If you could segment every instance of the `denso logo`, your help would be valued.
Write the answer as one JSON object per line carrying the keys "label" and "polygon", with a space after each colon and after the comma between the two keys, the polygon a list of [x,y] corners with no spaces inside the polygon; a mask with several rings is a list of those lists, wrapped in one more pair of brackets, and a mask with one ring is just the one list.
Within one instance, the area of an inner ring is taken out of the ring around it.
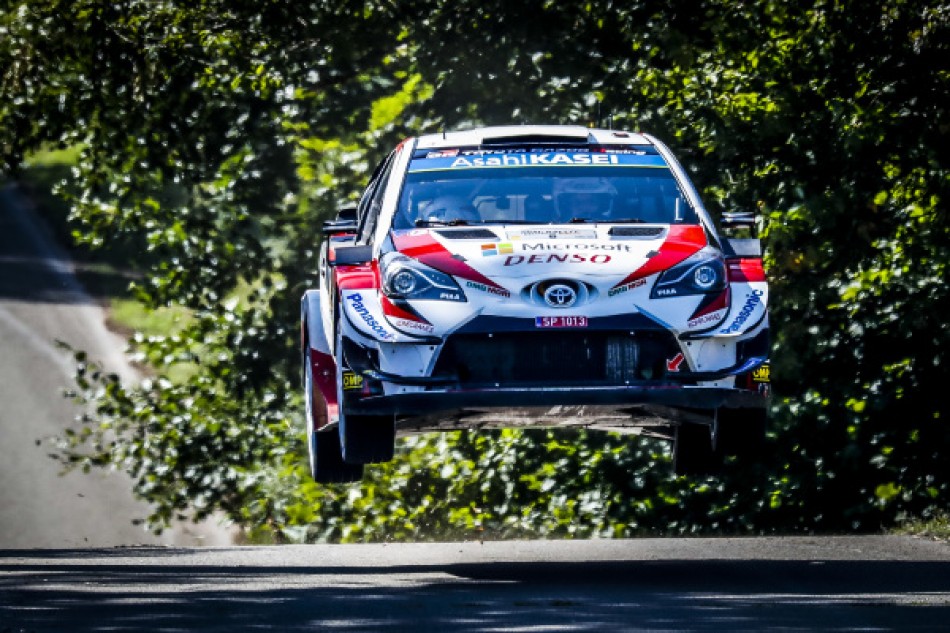
{"label": "denso logo", "polygon": [[346,299],[352,302],[352,308],[363,319],[367,326],[381,338],[387,340],[393,337],[372,315],[363,303],[362,298],[359,294],[354,293],[346,296]]}
{"label": "denso logo", "polygon": [[753,290],[752,294],[747,295],[746,301],[734,320],[727,328],[720,330],[720,333],[725,334],[732,333],[738,331],[755,310],[756,306],[762,302],[761,297],[764,293],[762,290]]}
{"label": "denso logo", "polygon": [[550,253],[552,254],[542,255],[535,254],[526,256],[518,255],[510,255],[505,259],[504,266],[513,266],[523,264],[568,263],[580,263],[605,264],[611,261],[611,255],[600,254],[589,256],[577,253]]}

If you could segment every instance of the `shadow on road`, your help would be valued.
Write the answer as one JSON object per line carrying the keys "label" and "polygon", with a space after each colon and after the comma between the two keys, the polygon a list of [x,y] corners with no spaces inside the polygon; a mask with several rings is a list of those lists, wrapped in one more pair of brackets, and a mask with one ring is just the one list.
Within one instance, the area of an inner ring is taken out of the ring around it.
{"label": "shadow on road", "polygon": [[70,304],[101,303],[110,297],[124,294],[133,276],[106,265],[87,262],[74,264],[69,254],[56,243],[47,227],[37,220],[31,208],[32,203],[15,188],[9,186],[0,188],[0,299],[39,303]]}
{"label": "shadow on road", "polygon": [[[339,628],[364,631],[506,631],[513,630],[628,631],[759,631],[765,629],[812,631],[874,630],[879,631],[939,630],[950,621],[950,563],[893,561],[767,561],[763,560],[485,563],[375,567],[321,566],[206,566],[186,564],[193,555],[185,550],[141,550],[141,565],[82,564],[83,551],[42,552],[50,564],[0,566],[0,621],[30,631],[60,630],[65,621],[73,631],[139,630],[160,631],[305,631]],[[182,565],[148,564],[149,557],[182,557]],[[73,560],[72,565],[55,563],[57,556]],[[1,561],[17,552],[0,552]],[[139,555],[122,549],[123,556]]]}

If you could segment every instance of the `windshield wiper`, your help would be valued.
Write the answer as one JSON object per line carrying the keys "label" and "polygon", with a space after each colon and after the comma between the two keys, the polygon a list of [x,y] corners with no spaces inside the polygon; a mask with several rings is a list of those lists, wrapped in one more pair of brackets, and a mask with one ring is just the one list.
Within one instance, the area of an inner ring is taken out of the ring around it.
{"label": "windshield wiper", "polygon": [[567,222],[571,224],[580,223],[587,223],[591,222],[597,224],[632,224],[647,223],[646,221],[639,218],[602,219],[597,219],[593,220],[584,218],[574,217]]}
{"label": "windshield wiper", "polygon": [[544,222],[530,221],[526,220],[506,219],[497,219],[493,220],[484,220],[473,224],[493,225],[500,224],[504,225],[505,224],[534,225],[537,224],[545,224]]}
{"label": "windshield wiper", "polygon": [[431,220],[417,219],[414,224],[417,227],[444,226],[461,226],[470,225],[467,221],[459,218],[455,218],[450,220]]}

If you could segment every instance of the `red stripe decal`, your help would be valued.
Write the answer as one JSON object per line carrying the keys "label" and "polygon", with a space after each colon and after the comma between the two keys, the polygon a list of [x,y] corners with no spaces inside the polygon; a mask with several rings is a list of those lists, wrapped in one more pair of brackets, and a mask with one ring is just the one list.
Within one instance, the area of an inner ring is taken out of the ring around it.
{"label": "red stripe decal", "polygon": [[697,252],[707,244],[706,236],[702,227],[694,225],[675,225],[670,227],[669,234],[656,255],[650,258],[643,266],[631,273],[613,288],[620,287],[638,279],[644,278],[667,269],[681,262]]}
{"label": "red stripe decal", "polygon": [[484,284],[494,288],[501,289],[503,288],[467,264],[458,256],[453,254],[427,232],[414,235],[393,235],[393,240],[396,247],[400,252],[444,273]]}
{"label": "red stripe decal", "polygon": [[337,287],[342,290],[349,290],[372,289],[378,287],[377,277],[372,268],[367,265],[360,265],[358,266],[338,266],[334,268]]}
{"label": "red stripe decal", "polygon": [[731,259],[727,260],[728,275],[730,281],[747,282],[765,282],[766,280],[761,258],[743,258],[741,259]]}
{"label": "red stripe decal", "polygon": [[730,288],[727,286],[719,295],[709,298],[704,299],[697,308],[695,312],[689,317],[689,321],[705,315],[728,307],[730,295]]}
{"label": "red stripe decal", "polygon": [[395,304],[385,295],[381,295],[381,305],[383,313],[387,316],[395,318],[405,319],[426,324],[430,324],[427,320],[417,313],[408,309],[402,307]]}
{"label": "red stripe decal", "polygon": [[309,351],[314,385],[312,407],[315,429],[320,429],[327,425],[331,419],[338,419],[338,407],[336,383],[336,364],[333,357],[311,348]]}

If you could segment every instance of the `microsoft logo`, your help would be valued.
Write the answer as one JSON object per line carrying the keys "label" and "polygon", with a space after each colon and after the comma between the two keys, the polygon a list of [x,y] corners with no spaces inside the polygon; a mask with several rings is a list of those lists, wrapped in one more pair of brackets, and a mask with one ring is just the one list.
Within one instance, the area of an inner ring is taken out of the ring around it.
{"label": "microsoft logo", "polygon": [[481,245],[481,251],[483,256],[495,256],[501,254],[511,254],[513,250],[511,243],[492,243]]}

